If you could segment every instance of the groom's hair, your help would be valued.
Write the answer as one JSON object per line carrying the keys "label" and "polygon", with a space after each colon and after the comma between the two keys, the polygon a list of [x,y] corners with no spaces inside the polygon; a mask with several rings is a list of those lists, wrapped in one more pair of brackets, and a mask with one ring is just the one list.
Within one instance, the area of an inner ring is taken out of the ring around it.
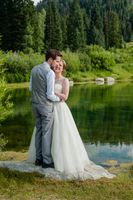
{"label": "groom's hair", "polygon": [[53,49],[51,49],[47,51],[45,55],[46,59],[47,62],[49,58],[53,58],[51,59],[55,60],[57,56],[63,57],[62,56],[62,55],[59,50]]}

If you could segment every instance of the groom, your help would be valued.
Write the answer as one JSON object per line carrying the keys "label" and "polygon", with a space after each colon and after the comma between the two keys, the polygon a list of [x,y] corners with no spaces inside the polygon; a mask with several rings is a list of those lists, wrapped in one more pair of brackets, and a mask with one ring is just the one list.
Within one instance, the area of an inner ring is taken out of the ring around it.
{"label": "groom", "polygon": [[51,67],[55,67],[59,65],[62,56],[60,52],[58,50],[52,49],[46,52],[46,61],[42,64],[36,66],[31,70],[30,81],[30,87],[32,99],[32,106],[35,119],[36,131],[35,140],[36,154],[36,158],[35,165],[37,166],[41,166],[42,164],[42,168],[45,168],[54,167],[54,165],[51,154],[52,131],[53,125],[53,102],[57,102],[61,99],[54,94],[55,75],[53,71],[52,72]]}

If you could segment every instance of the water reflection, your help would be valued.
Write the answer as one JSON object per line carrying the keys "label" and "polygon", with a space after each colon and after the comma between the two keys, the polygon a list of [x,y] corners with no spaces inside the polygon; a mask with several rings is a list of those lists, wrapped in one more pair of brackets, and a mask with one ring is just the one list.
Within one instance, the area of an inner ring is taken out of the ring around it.
{"label": "water reflection", "polygon": [[93,144],[85,144],[85,147],[86,149],[90,159],[97,163],[104,163],[105,160],[117,160],[119,162],[133,162],[133,144],[129,145],[123,144],[114,145],[106,144],[105,145],[98,143],[97,145]]}
{"label": "water reflection", "polygon": [[[90,158],[95,162],[99,162],[110,159],[122,161],[132,161],[133,145],[133,83],[122,83],[124,84],[104,85],[100,86],[95,84],[90,84],[73,86],[70,91],[70,96],[67,102],[71,110],[83,141],[84,141]],[[14,103],[14,114],[9,118],[3,122],[2,127],[0,127],[1,131],[7,136],[9,140],[8,149],[14,150],[20,150],[27,149],[29,144],[34,125],[34,120],[31,108],[30,98],[30,94],[28,89],[17,89],[11,91],[12,95],[12,99]]]}
{"label": "water reflection", "polygon": [[76,92],[76,98],[70,99],[70,106],[71,108],[82,138],[86,141],[97,144],[99,142],[103,144],[109,143],[114,144],[124,143],[129,144],[133,143],[133,109],[132,105],[133,97],[133,84],[118,84],[111,86],[103,85],[105,86],[97,86],[93,85],[89,86],[81,86],[73,88],[71,98]]}

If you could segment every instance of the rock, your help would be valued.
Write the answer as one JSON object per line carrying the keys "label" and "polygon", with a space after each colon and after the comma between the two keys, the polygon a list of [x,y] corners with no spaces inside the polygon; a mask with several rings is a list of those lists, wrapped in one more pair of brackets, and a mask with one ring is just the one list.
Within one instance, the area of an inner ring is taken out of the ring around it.
{"label": "rock", "polygon": [[101,77],[95,79],[97,85],[103,85],[104,83],[104,78],[99,78]]}
{"label": "rock", "polygon": [[107,85],[112,85],[116,82],[106,82]]}
{"label": "rock", "polygon": [[74,82],[73,81],[69,81],[69,85],[70,87],[74,85]]}
{"label": "rock", "polygon": [[100,164],[104,167],[116,167],[120,166],[120,165],[117,160],[108,160],[103,163]]}
{"label": "rock", "polygon": [[[31,173],[36,172],[40,174],[45,177],[47,177],[59,180],[85,180],[89,179],[94,180],[98,179],[102,177],[111,178],[111,179],[116,176],[110,173],[105,169],[103,168],[99,168],[99,166],[94,165],[96,164],[90,163],[90,164],[88,169],[83,171],[78,172],[78,171],[74,173],[70,173],[60,172],[56,170],[53,168],[43,168],[40,166],[35,166],[34,164],[30,163],[27,161],[21,161],[23,162],[17,161],[0,161],[0,168],[7,168],[7,169],[15,171]],[[96,176],[96,169],[98,170],[97,173],[98,172]],[[94,171],[93,169],[94,167]]]}
{"label": "rock", "polygon": [[102,78],[98,77],[97,79],[96,77],[96,82],[104,82],[104,78]]}
{"label": "rock", "polygon": [[105,82],[110,83],[114,83],[115,81],[116,80],[112,77],[105,77]]}

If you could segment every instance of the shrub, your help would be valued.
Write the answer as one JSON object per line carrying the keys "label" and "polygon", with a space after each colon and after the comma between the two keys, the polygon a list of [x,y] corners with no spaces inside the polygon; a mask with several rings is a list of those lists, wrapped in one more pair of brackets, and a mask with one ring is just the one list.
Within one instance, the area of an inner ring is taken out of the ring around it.
{"label": "shrub", "polygon": [[89,56],[85,53],[79,53],[80,65],[80,70],[81,72],[90,71],[91,69],[91,60]]}
{"label": "shrub", "polygon": [[[84,72],[94,70],[110,70],[110,72],[115,64],[115,60],[117,61],[122,58],[120,57],[122,56],[116,56],[113,49],[111,51],[107,51],[103,48],[97,45],[89,45],[91,46],[86,46],[84,50],[82,48],[82,52],[71,52],[68,48],[67,50],[62,52],[64,60],[65,60],[67,64],[67,68],[66,73],[69,77],[70,76],[78,72]],[[7,82],[11,83],[16,82],[25,82],[29,81],[30,75],[31,68],[38,64],[42,63],[44,60],[44,55],[41,55],[37,53],[33,53],[25,54],[22,52],[13,52],[11,51],[7,53],[4,53],[0,51],[0,65],[2,70],[5,70],[5,75]],[[119,54],[118,52],[117,55]]]}
{"label": "shrub", "polygon": [[71,73],[79,71],[81,63],[80,64],[80,60],[79,57],[77,53],[70,52],[68,49],[66,52],[62,52],[63,56],[63,59],[66,61],[67,65],[67,73],[70,73],[71,71]]}
{"label": "shrub", "polygon": [[42,63],[44,60],[44,56],[40,55],[37,53],[25,54],[22,52],[16,53],[16,52],[14,53],[10,51],[6,54],[6,58],[4,64],[4,68],[6,71],[5,77],[6,77],[7,82],[11,83],[14,82],[20,82],[29,81],[30,72],[32,68],[33,67],[38,64]]}
{"label": "shrub", "polygon": [[115,62],[114,58],[110,52],[92,52],[90,56],[91,57],[91,61],[92,69],[108,70],[112,70],[112,68],[115,64]]}
{"label": "shrub", "polygon": [[11,101],[10,102],[11,97],[8,92],[7,87],[6,89],[6,84],[3,70],[0,74],[0,122],[6,118],[11,114],[12,114],[12,109],[13,105]]}
{"label": "shrub", "polygon": [[87,55],[90,57],[91,61],[91,65],[92,69],[105,70],[112,70],[112,68],[115,64],[114,54],[108,51],[107,51],[101,47],[100,47],[96,45],[92,45],[85,48],[87,49],[85,50]]}
{"label": "shrub", "polygon": [[1,152],[8,142],[8,140],[2,135],[4,134],[0,134],[0,152]]}
{"label": "shrub", "polygon": [[4,52],[0,51],[0,76],[1,78],[1,73],[3,73],[5,71],[4,66],[5,61],[6,57],[6,54]]}
{"label": "shrub", "polygon": [[106,50],[102,47],[97,45],[89,45],[91,46],[86,46],[86,48],[84,50],[85,53],[89,55],[91,52],[102,52]]}
{"label": "shrub", "polygon": [[115,63],[119,63],[132,62],[133,49],[131,48],[127,49],[129,48],[125,48],[119,49],[111,48],[109,49],[111,53],[112,52],[113,52],[115,61],[117,62]]}

